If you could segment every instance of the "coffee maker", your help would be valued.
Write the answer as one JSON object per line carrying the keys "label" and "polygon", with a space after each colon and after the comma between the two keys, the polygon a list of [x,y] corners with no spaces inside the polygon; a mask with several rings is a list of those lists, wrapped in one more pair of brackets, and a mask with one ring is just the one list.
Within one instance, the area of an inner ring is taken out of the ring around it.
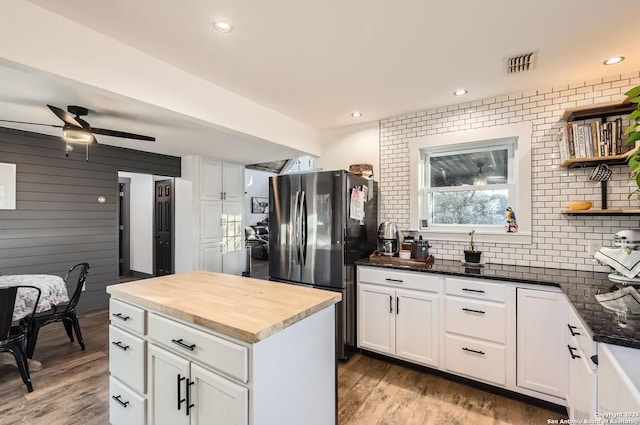
{"label": "coffee maker", "polygon": [[378,243],[377,248],[378,252],[382,255],[389,256],[393,256],[397,254],[399,250],[399,243],[397,237],[398,228],[396,224],[392,222],[384,222],[379,225],[378,232]]}

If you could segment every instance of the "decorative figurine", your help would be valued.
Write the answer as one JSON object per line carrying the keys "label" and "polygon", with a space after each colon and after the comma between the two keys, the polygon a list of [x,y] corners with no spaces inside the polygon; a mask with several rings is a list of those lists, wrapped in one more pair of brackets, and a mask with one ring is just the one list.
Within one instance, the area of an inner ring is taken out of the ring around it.
{"label": "decorative figurine", "polygon": [[507,225],[507,232],[511,233],[515,233],[518,229],[518,225],[517,225],[515,213],[513,211],[511,207],[507,207],[506,210],[506,220],[508,224]]}

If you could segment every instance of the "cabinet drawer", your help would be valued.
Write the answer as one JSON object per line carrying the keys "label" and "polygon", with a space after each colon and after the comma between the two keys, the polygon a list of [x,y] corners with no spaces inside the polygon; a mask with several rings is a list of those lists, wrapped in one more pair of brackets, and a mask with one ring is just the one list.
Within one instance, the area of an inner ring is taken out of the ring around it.
{"label": "cabinet drawer", "polygon": [[506,326],[505,305],[500,303],[488,302],[457,297],[447,296],[446,301],[446,331],[462,335],[491,341],[499,343],[505,343],[506,337]]}
{"label": "cabinet drawer", "polygon": [[401,287],[425,291],[440,292],[442,284],[442,278],[436,275],[432,275],[418,272],[409,272],[399,271],[381,268],[359,266],[357,270],[358,278],[358,283],[364,283],[379,284],[389,286]]}
{"label": "cabinet drawer", "polygon": [[110,315],[111,323],[120,327],[142,335],[146,335],[146,311],[143,309],[126,303],[110,297]]}
{"label": "cabinet drawer", "polygon": [[146,424],[146,399],[133,391],[113,377],[110,378],[109,405],[109,418],[111,425],[125,425],[138,424],[142,425]]}
{"label": "cabinet drawer", "polygon": [[151,313],[149,317],[149,337],[164,346],[186,357],[197,360],[243,382],[248,382],[248,351],[247,347],[236,344],[155,314]]}
{"label": "cabinet drawer", "polygon": [[138,337],[124,331],[110,324],[109,329],[109,369],[112,375],[116,377],[140,393],[145,393],[145,375],[146,341]]}
{"label": "cabinet drawer", "polygon": [[446,293],[449,295],[455,295],[479,299],[489,300],[493,301],[504,302],[506,297],[506,293],[505,284],[501,283],[495,283],[472,279],[468,279],[446,278]]}
{"label": "cabinet drawer", "polygon": [[503,386],[506,384],[506,355],[504,346],[453,335],[447,335],[445,353],[446,369],[452,372]]}
{"label": "cabinet drawer", "polygon": [[[585,327],[582,321],[574,310],[570,305],[569,310],[567,329],[567,332],[569,336],[568,340],[570,345],[578,350],[588,358],[596,354],[596,344],[589,329]],[[590,360],[589,361],[592,367],[595,367]]]}

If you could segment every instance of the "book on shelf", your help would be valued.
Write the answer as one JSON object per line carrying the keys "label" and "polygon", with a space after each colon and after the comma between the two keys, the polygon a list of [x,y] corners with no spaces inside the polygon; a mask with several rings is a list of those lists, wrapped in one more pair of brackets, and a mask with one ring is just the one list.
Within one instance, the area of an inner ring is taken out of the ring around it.
{"label": "book on shelf", "polygon": [[585,123],[579,122],[568,122],[559,129],[558,139],[561,161],[568,159],[592,158],[612,156],[622,154],[628,150],[623,141],[623,125],[621,116],[612,120],[604,122],[597,120]]}

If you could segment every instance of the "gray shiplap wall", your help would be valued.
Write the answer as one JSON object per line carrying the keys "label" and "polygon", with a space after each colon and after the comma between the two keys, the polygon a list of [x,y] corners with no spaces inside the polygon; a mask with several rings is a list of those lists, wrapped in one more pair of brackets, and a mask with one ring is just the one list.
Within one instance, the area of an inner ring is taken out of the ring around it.
{"label": "gray shiplap wall", "polygon": [[[3,275],[16,274],[53,274],[64,276],[69,267],[80,262],[89,262],[91,267],[85,290],[81,297],[79,308],[84,309],[107,305],[105,287],[118,282],[118,238],[117,234],[118,212],[118,170],[175,177],[180,177],[180,158],[96,144],[89,147],[89,160],[85,161],[84,147],[79,146],[66,158],[62,138],[0,127],[0,162],[16,164],[16,210],[0,210],[0,271]],[[106,195],[107,201],[104,205],[96,202],[99,195]]]}

